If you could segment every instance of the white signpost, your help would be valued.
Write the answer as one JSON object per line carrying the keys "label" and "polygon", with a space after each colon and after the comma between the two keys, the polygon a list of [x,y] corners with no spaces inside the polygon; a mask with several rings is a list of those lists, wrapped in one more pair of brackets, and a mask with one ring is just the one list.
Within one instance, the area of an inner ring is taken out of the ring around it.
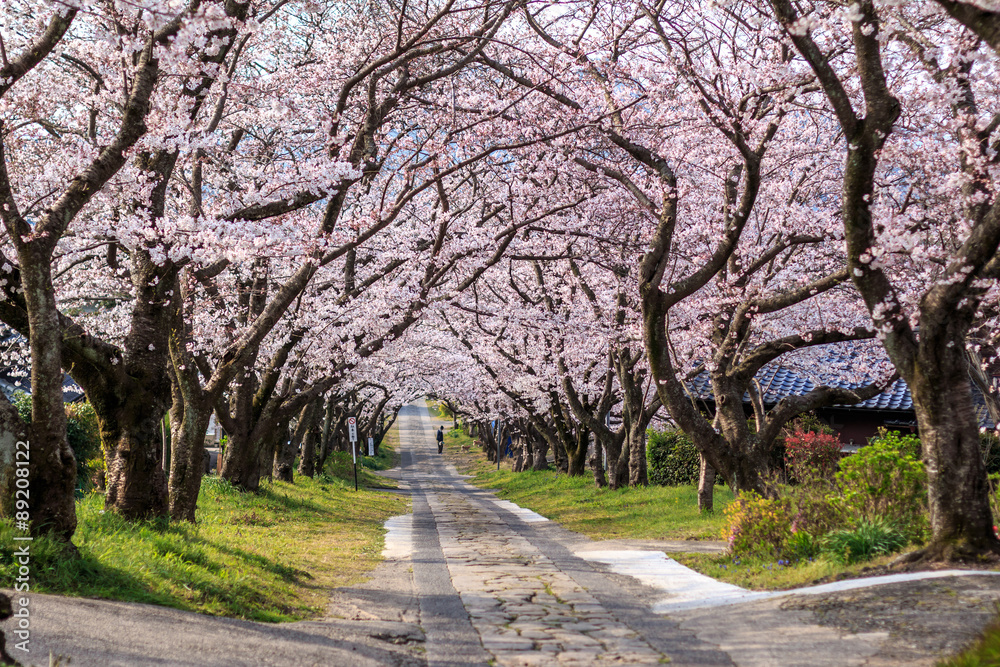
{"label": "white signpost", "polygon": [[357,430],[356,417],[348,417],[349,439],[351,443],[354,466],[355,488],[356,492],[358,490],[357,471]]}
{"label": "white signpost", "polygon": [[370,456],[374,456],[375,454],[373,437],[369,437],[368,440],[368,455]]}

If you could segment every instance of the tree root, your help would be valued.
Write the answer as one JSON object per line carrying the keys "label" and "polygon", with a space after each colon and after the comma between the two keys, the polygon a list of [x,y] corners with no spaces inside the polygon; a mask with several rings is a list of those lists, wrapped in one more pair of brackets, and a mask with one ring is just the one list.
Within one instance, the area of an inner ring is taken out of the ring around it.
{"label": "tree root", "polygon": [[932,542],[923,548],[903,554],[892,561],[888,566],[893,569],[910,570],[923,566],[939,564],[994,566],[1000,565],[1000,541],[994,540],[986,543],[973,545],[967,542]]}
{"label": "tree root", "polygon": [[[20,663],[15,660],[6,650],[6,639],[2,630],[0,630],[0,665],[5,665],[20,666]],[[13,609],[11,601],[7,595],[0,593],[0,620],[8,620],[13,614]]]}

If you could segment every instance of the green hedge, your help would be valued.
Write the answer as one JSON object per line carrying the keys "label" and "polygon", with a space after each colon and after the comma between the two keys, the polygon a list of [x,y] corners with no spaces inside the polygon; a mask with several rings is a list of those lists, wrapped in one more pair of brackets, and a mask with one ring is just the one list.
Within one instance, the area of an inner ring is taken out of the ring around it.
{"label": "green hedge", "polygon": [[[93,407],[87,402],[66,404],[67,426],[67,439],[76,459],[77,465],[77,486],[85,489],[90,486],[90,478],[94,466],[103,465],[103,458],[98,423]],[[16,392],[12,402],[25,424],[31,424],[31,396],[24,392]]]}
{"label": "green hedge", "polygon": [[984,461],[988,474],[1000,474],[1000,441],[994,433],[990,432],[985,432],[981,434],[980,440]]}
{"label": "green hedge", "polygon": [[697,484],[699,479],[699,457],[698,452],[691,440],[681,430],[658,431],[650,429],[647,433],[647,458],[648,474],[650,483],[666,486],[686,485]]}

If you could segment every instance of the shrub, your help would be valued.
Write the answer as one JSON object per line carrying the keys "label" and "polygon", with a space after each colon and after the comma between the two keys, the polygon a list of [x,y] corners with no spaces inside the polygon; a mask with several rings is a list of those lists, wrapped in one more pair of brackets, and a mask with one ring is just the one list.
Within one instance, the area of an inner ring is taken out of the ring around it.
{"label": "shrub", "polygon": [[922,448],[920,439],[917,435],[888,429],[884,427],[880,427],[877,432],[877,435],[869,439],[869,444],[874,444],[879,443],[915,460],[920,460],[922,457]]}
{"label": "shrub", "polygon": [[821,546],[819,541],[809,533],[805,531],[799,531],[791,534],[787,540],[784,552],[785,556],[791,559],[808,559],[813,558],[819,554],[821,550]]}
{"label": "shrub", "polygon": [[101,444],[99,427],[95,411],[89,402],[66,404],[67,426],[67,438],[77,460],[78,476],[78,485],[85,486],[85,484],[79,484],[81,480],[89,480],[96,471],[104,469],[104,458]]}
{"label": "shrub", "polygon": [[650,483],[666,486],[697,484],[699,479],[699,454],[691,440],[680,430],[657,431],[651,429],[648,433],[647,452],[648,475]]}
{"label": "shrub", "polygon": [[776,558],[782,555],[791,536],[792,508],[790,500],[786,497],[766,499],[753,492],[747,492],[740,495],[725,508],[726,522],[724,534],[730,553],[735,556],[760,556],[768,558]]}
{"label": "shrub", "polygon": [[802,485],[787,488],[786,493],[793,507],[792,522],[790,529],[793,534],[804,532],[814,536],[820,536],[832,530],[845,527],[848,523],[843,504],[835,494],[836,489],[831,483]]}
{"label": "shrub", "polygon": [[[101,444],[99,427],[95,411],[88,402],[66,404],[65,409],[67,420],[67,439],[76,459],[77,465],[77,487],[88,488],[92,474],[104,468],[104,459]],[[31,424],[31,396],[24,392],[17,392],[11,401],[26,424]]]}
{"label": "shrub", "polygon": [[995,432],[982,432],[980,438],[980,444],[987,473],[991,475],[1000,474],[1000,440]]}
{"label": "shrub", "polygon": [[836,471],[840,456],[840,442],[834,435],[810,431],[795,431],[785,438],[785,458],[786,468],[793,481],[804,483],[820,479],[831,479]]}
{"label": "shrub", "polygon": [[895,553],[904,547],[909,541],[907,535],[892,522],[881,517],[861,520],[856,528],[832,531],[820,540],[821,550],[835,560],[849,564],[869,560],[877,556]]}
{"label": "shrub", "polygon": [[990,506],[994,524],[994,532],[997,533],[997,529],[1000,524],[1000,474],[990,474],[988,480],[989,494],[988,494]]}
{"label": "shrub", "polygon": [[915,437],[882,432],[868,445],[842,461],[836,479],[841,490],[844,509],[852,515],[871,522],[883,518],[890,521],[913,539],[918,538],[926,526],[926,474],[923,463],[913,456]]}
{"label": "shrub", "polygon": [[793,420],[785,429],[786,437],[788,433],[801,432],[810,432],[831,435],[837,435],[834,429],[823,422],[812,412],[802,414]]}

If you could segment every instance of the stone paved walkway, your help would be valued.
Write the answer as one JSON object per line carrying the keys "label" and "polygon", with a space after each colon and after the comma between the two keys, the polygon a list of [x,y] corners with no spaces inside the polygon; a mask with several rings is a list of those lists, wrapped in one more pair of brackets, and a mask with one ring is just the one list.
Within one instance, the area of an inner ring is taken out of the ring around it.
{"label": "stone paved walkway", "polygon": [[[705,608],[687,603],[664,604],[664,590],[639,583],[646,578],[618,575],[600,562],[608,555],[692,549],[707,552],[719,547],[709,544],[660,543],[639,541],[593,542],[469,484],[438,454],[433,433],[440,422],[431,420],[421,400],[399,413],[402,467],[392,473],[413,497],[413,555],[396,555],[386,565],[412,566],[413,599],[417,600],[419,625],[426,631],[426,658],[429,667],[494,664],[509,667],[524,665],[647,665],[759,667],[931,667],[942,652],[921,653],[913,637],[885,631],[892,623],[869,619],[853,628],[779,598],[748,601],[726,607]],[[993,581],[957,584],[998,590],[1000,577],[979,577]],[[666,600],[687,600],[675,591]],[[843,602],[821,600],[832,609]],[[665,614],[653,613],[659,607],[671,609]]]}
{"label": "stone paved walkway", "polygon": [[[464,614],[459,614],[452,605],[451,632],[468,622],[484,650],[477,659],[466,645],[460,658],[453,653],[454,638],[443,637],[443,646],[436,640],[434,611],[421,608],[420,622],[427,632],[428,664],[434,665],[487,663],[511,667],[526,665],[654,665],[672,661],[676,664],[733,665],[727,656],[678,629],[676,623],[653,617],[646,603],[636,598],[621,599],[623,578],[611,578],[552,539],[536,524],[526,523],[487,493],[466,484],[436,451],[432,425],[421,402],[402,410],[399,420],[403,465],[396,475],[414,496],[414,578],[421,601],[427,591],[420,589],[421,569],[432,566],[427,534],[420,534],[432,529],[450,580],[447,592],[439,582],[435,593],[457,596]],[[660,628],[656,635],[671,636],[669,641],[649,642],[640,631],[651,623]],[[678,654],[697,657],[690,661],[675,662]]]}
{"label": "stone paved walkway", "polygon": [[430,505],[438,525],[438,532],[452,580],[486,649],[494,655],[499,664],[511,667],[525,665],[659,664],[665,657],[639,637],[637,633],[618,621],[600,603],[527,539],[511,530],[496,513],[458,494],[441,491],[431,494]]}

